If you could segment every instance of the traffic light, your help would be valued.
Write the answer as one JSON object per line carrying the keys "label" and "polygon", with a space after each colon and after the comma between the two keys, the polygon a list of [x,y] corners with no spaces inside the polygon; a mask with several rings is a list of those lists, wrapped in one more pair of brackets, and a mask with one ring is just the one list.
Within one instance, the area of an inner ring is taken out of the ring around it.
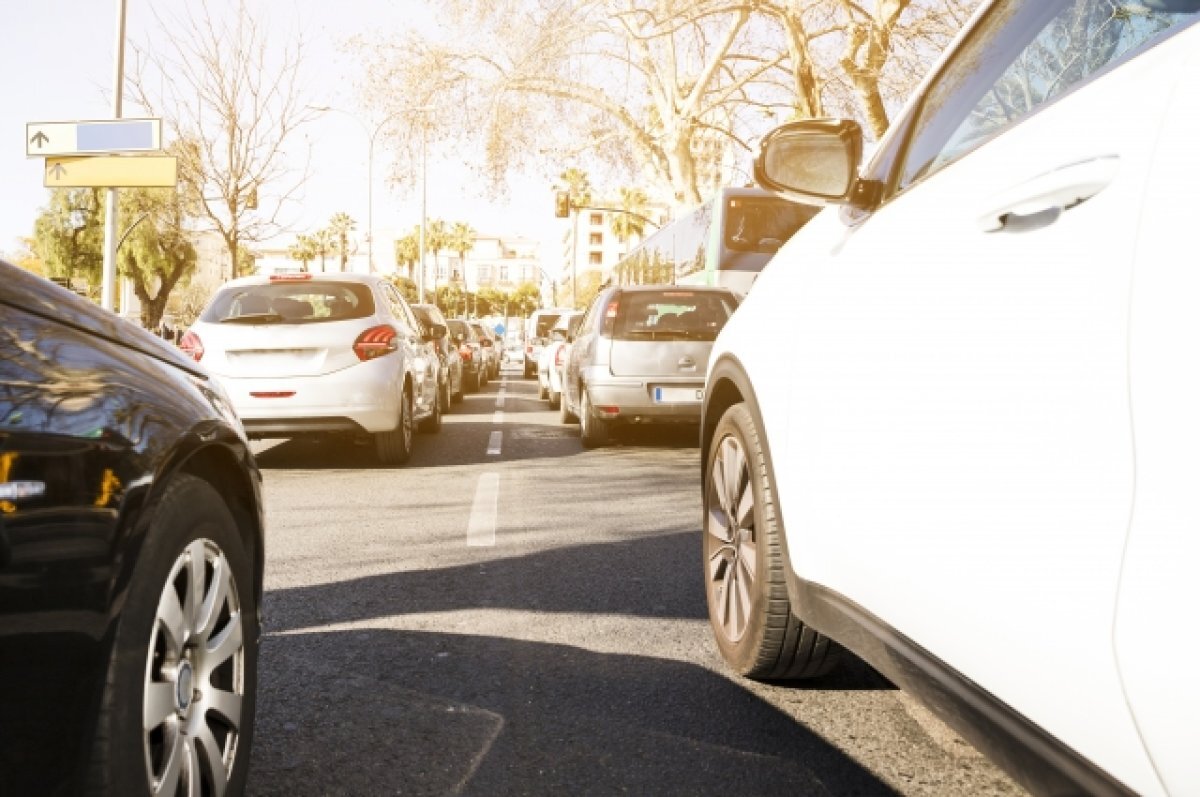
{"label": "traffic light", "polygon": [[566,191],[557,191],[555,194],[555,216],[558,218],[565,218],[569,217],[571,207],[570,194]]}

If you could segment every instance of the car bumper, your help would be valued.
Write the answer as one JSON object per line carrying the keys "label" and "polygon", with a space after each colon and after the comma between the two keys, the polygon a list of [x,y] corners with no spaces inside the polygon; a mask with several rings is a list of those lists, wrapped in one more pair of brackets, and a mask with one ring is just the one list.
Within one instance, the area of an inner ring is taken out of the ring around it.
{"label": "car bumper", "polygon": [[252,437],[283,437],[308,433],[347,431],[381,432],[395,429],[399,417],[402,383],[394,364],[380,360],[363,363],[330,374],[300,377],[216,377],[226,389],[248,435]]}
{"label": "car bumper", "polygon": [[[587,380],[587,391],[590,404],[601,412],[601,416],[607,420],[622,423],[698,423],[700,419],[704,382],[702,378],[646,378],[628,379],[605,376]],[[666,392],[664,397],[658,397],[660,388]],[[614,408],[615,412],[611,410],[605,411],[599,408]]]}

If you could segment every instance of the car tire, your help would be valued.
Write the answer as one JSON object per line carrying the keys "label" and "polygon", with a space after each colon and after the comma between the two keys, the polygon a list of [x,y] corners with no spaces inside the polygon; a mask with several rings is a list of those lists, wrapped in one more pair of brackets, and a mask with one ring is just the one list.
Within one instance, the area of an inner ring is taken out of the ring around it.
{"label": "car tire", "polygon": [[450,381],[448,376],[446,381],[441,387],[439,391],[439,399],[443,413],[449,410],[452,401],[450,387]]}
{"label": "car tire", "polygon": [[[741,675],[758,679],[793,679],[814,677],[827,673],[839,660],[841,647],[799,620],[792,611],[785,579],[785,561],[773,487],[757,425],[745,404],[735,404],[722,415],[713,435],[704,470],[703,554],[709,619],[719,648],[727,663]],[[750,509],[742,508],[749,497]]]}
{"label": "car tire", "polygon": [[459,390],[455,393],[452,394],[451,399],[452,403],[460,403],[464,400],[465,384],[465,376],[460,371],[459,384]]}
{"label": "car tire", "polygon": [[561,402],[561,394],[559,391],[547,390],[547,396],[550,409],[558,409]]}
{"label": "car tire", "polygon": [[538,391],[538,399],[541,400],[548,398],[548,388],[539,382]]}
{"label": "car tire", "polygon": [[429,416],[419,423],[419,430],[424,433],[436,433],[440,431],[442,426],[442,390],[439,390],[435,396],[432,410]]}
{"label": "car tire", "polygon": [[486,384],[486,377],[483,368],[476,372],[475,379],[475,392],[481,392]]}
{"label": "car tire", "polygon": [[609,442],[610,432],[609,423],[596,417],[591,406],[586,387],[581,389],[579,418],[581,426],[581,440],[584,448],[595,448],[605,445]]}
{"label": "car tire", "polygon": [[221,493],[205,480],[182,473],[169,483],[155,511],[130,578],[110,660],[87,777],[89,793],[129,795],[153,793],[156,783],[171,793],[186,793],[189,779],[212,793],[242,794],[246,782],[253,733],[260,630],[251,556]]}
{"label": "car tire", "polygon": [[574,414],[569,409],[565,396],[563,396],[560,401],[559,409],[560,411],[560,422],[565,425],[574,423],[578,420]]}
{"label": "car tire", "polygon": [[526,364],[524,368],[524,372],[523,374],[524,378],[528,379],[536,376],[536,368],[531,368],[529,364]]}
{"label": "car tire", "polygon": [[386,467],[400,466],[406,463],[411,456],[413,443],[412,396],[406,389],[402,397],[400,414],[396,428],[373,435],[377,458],[380,464]]}

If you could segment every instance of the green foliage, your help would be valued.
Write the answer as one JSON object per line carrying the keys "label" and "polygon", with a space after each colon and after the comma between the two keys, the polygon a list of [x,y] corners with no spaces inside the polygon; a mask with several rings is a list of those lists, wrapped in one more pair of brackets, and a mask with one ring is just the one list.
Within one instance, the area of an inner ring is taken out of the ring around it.
{"label": "green foliage", "polygon": [[343,212],[337,212],[330,218],[328,229],[334,245],[334,251],[338,254],[340,263],[340,271],[346,271],[348,257],[352,252],[350,235],[356,228],[356,222],[347,214]]}
{"label": "green foliage", "polygon": [[104,203],[102,190],[93,188],[51,189],[48,205],[35,220],[33,250],[44,265],[47,276],[63,277],[95,287],[100,284],[103,265]]}
{"label": "green foliage", "polygon": [[167,188],[134,188],[120,191],[120,219],[125,231],[118,250],[118,268],[121,276],[128,278],[141,306],[141,323],[149,330],[158,326],[171,293],[180,282],[190,277],[195,271],[197,254],[189,233],[189,222],[193,218],[182,190]]}
{"label": "green foliage", "polygon": [[519,285],[510,297],[514,315],[526,317],[534,310],[542,306],[541,291],[537,284],[530,282],[526,282]]}
{"label": "green foliage", "polygon": [[409,277],[397,275],[391,275],[387,279],[395,285],[406,301],[412,304],[418,303],[416,283]]}

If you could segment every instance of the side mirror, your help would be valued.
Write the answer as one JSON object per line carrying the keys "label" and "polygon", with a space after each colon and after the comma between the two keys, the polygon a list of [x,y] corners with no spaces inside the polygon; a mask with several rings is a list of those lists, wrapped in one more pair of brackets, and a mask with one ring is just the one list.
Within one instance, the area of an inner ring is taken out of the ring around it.
{"label": "side mirror", "polygon": [[491,348],[493,344],[491,340],[485,337],[480,339],[480,343],[482,347],[487,348]]}
{"label": "side mirror", "polygon": [[440,340],[446,337],[448,333],[448,329],[445,325],[438,323],[432,323],[429,328],[429,333],[432,340]]}
{"label": "side mirror", "polygon": [[860,126],[852,120],[822,119],[798,121],[782,125],[763,138],[754,165],[754,175],[757,182],[768,190],[782,194],[798,202],[812,204],[849,204],[855,194],[857,171],[862,155],[863,138]]}

